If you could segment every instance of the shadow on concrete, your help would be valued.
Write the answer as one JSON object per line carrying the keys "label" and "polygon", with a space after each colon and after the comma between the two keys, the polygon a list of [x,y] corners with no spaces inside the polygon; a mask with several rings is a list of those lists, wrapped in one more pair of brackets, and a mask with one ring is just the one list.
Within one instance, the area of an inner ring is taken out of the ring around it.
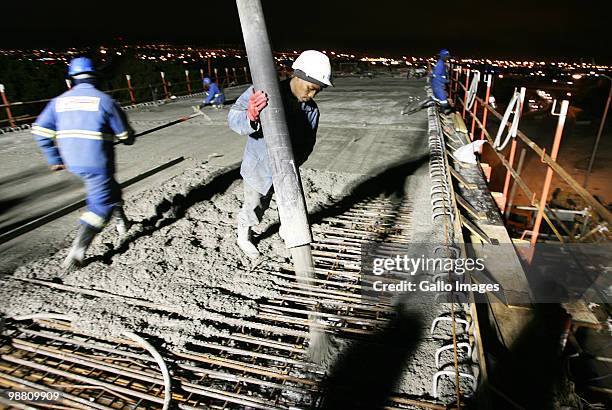
{"label": "shadow on concrete", "polygon": [[[394,208],[399,208],[403,200],[407,199],[406,184],[406,179],[429,161],[429,153],[416,158],[412,157],[378,169],[379,172],[374,171],[375,175],[360,182],[350,190],[347,195],[331,206],[315,210],[307,215],[310,225],[320,223],[324,218],[333,217],[342,214],[347,211],[356,204],[367,199],[374,198],[381,196],[388,197],[392,199],[396,205]],[[281,223],[277,223],[271,225],[254,239],[256,243],[278,232]],[[392,209],[390,213],[394,213],[398,209]],[[383,241],[385,236],[376,239]],[[394,222],[392,218],[385,222]]]}
{"label": "shadow on concrete", "polygon": [[240,162],[226,168],[220,173],[204,184],[191,189],[186,195],[181,194],[177,194],[171,199],[165,199],[156,206],[155,211],[155,215],[138,223],[143,227],[138,231],[124,239],[119,246],[109,250],[103,254],[86,259],[86,264],[98,261],[108,264],[112,264],[112,258],[116,255],[121,254],[128,250],[130,243],[134,242],[140,238],[152,235],[154,232],[174,223],[184,217],[187,210],[194,205],[202,201],[211,199],[216,194],[226,191],[234,181],[240,178]]}
{"label": "shadow on concrete", "polygon": [[[39,201],[44,201],[43,197],[50,194],[61,193],[66,193],[75,189],[81,185],[78,181],[72,180],[65,180],[50,184],[19,196],[0,200],[0,215],[1,215],[13,208],[25,205]],[[19,219],[19,215],[14,216],[9,224],[0,228],[0,234],[22,225],[30,221],[38,218],[48,213],[44,211],[42,212],[27,218]],[[9,218],[4,217],[0,217],[0,224],[9,220]]]}
{"label": "shadow on concrete", "polygon": [[33,178],[38,176],[52,173],[47,166],[36,166],[23,170],[23,171],[0,178],[0,186],[21,183],[21,181]]}
{"label": "shadow on concrete", "polygon": [[491,307],[484,303],[479,303],[479,324],[486,351],[489,370],[487,382],[480,386],[472,401],[466,408],[471,409],[495,408],[500,410],[521,408],[526,409],[557,409],[563,404],[571,407],[579,405],[577,397],[572,397],[568,388],[567,371],[567,358],[560,353],[560,342],[567,315],[559,304],[539,304],[534,306],[524,326],[509,349],[500,342],[496,324],[486,310]]}
{"label": "shadow on concrete", "polygon": [[408,360],[413,355],[422,336],[423,321],[421,317],[414,313],[398,312],[397,316],[390,321],[385,328],[378,332],[367,336],[362,340],[356,341],[339,356],[329,375],[322,387],[324,396],[322,409],[328,410],[345,409],[382,409],[388,406],[388,398],[393,395]]}

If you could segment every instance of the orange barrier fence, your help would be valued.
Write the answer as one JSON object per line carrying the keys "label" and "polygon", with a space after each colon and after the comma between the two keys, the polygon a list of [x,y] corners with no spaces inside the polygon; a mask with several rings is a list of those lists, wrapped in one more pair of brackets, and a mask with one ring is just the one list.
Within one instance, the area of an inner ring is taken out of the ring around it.
{"label": "orange barrier fence", "polygon": [[[567,114],[570,104],[569,100],[554,101],[551,114],[558,118],[553,143],[549,154],[546,149],[539,146],[518,128],[526,88],[517,93],[517,107],[512,114],[519,117],[516,124],[511,123],[488,103],[491,93],[492,75],[484,75],[486,87],[483,100],[470,83],[470,75],[474,80],[475,70],[467,69],[460,66],[453,69],[454,75],[450,75],[449,94],[455,102],[456,112],[461,113],[466,125],[470,123],[468,130],[469,137],[472,141],[476,139],[485,139],[490,143],[497,158],[506,170],[502,192],[496,199],[501,212],[508,217],[515,187],[519,187],[529,199],[530,204],[537,209],[532,228],[524,231],[522,238],[529,234],[531,243],[535,244],[540,236],[541,224],[543,219],[560,242],[607,241],[612,239],[608,228],[612,223],[612,213],[588,191],[571,176],[557,161]],[[585,215],[581,227],[568,227],[549,206],[549,199],[553,177],[558,177],[586,204]],[[538,156],[542,164],[546,165],[546,171],[543,177],[543,184],[540,195],[530,188],[514,164],[519,142],[523,151],[517,167],[521,169],[526,151]],[[511,145],[509,151],[502,147],[498,150],[499,145],[487,129],[487,121],[490,115],[501,121],[511,140]],[[515,185],[510,189],[512,181]],[[479,79],[475,81],[478,86]]]}

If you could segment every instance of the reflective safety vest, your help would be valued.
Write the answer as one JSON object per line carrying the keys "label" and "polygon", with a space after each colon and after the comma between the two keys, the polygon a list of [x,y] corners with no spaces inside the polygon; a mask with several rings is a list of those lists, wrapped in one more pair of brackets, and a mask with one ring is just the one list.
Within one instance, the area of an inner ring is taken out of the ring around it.
{"label": "reflective safety vest", "polygon": [[38,117],[32,127],[32,133],[50,165],[65,164],[70,171],[78,173],[82,172],[98,174],[113,174],[115,169],[114,158],[114,142],[118,139],[128,138],[128,131],[124,115],[117,103],[108,95],[96,88],[93,84],[80,83],[51,101]]}
{"label": "reflective safety vest", "polygon": [[447,75],[447,71],[445,63],[443,59],[439,59],[433,69],[431,76],[431,87],[438,87],[443,86],[449,82]]}

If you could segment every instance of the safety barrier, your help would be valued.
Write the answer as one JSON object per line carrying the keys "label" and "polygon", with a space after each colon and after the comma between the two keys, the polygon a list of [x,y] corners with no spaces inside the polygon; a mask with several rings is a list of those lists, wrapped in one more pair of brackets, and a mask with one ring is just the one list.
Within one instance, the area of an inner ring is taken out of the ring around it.
{"label": "safety barrier", "polygon": [[[546,222],[557,239],[561,242],[608,241],[612,238],[608,228],[612,222],[612,213],[589,192],[574,179],[557,161],[558,154],[570,102],[564,99],[559,105],[555,99],[552,108],[552,115],[558,117],[553,144],[549,154],[519,129],[519,125],[526,91],[524,87],[514,93],[503,116],[489,104],[493,77],[485,73],[484,80],[486,87],[484,99],[477,95],[480,82],[480,71],[458,66],[452,68],[449,93],[457,108],[457,112],[461,113],[466,124],[471,123],[469,134],[472,141],[478,139],[488,141],[494,149],[493,151],[506,170],[502,193],[496,200],[502,213],[509,217],[516,185],[524,192],[532,206],[536,207],[537,211],[532,229],[523,231],[522,239],[529,234],[531,245],[535,244],[539,238],[542,219]],[[568,228],[549,207],[548,202],[553,176],[561,178],[586,204],[585,217],[581,227]],[[520,173],[527,149],[537,155],[542,163],[546,165],[546,172],[540,197],[529,187]],[[501,122],[494,139],[487,129],[488,115],[492,115]],[[517,168],[513,165],[520,142],[522,150]],[[506,147],[510,142],[510,149],[506,156]],[[515,183],[510,190],[511,180]],[[505,131],[506,135],[502,142],[502,136]],[[477,138],[477,127],[480,132]],[[470,84],[470,76],[474,80]]]}
{"label": "safety barrier", "polygon": [[[184,70],[185,81],[174,82],[168,81],[164,72],[160,72],[160,81],[142,86],[134,86],[131,74],[125,74],[127,87],[102,90],[114,97],[123,108],[128,110],[143,106],[158,105],[169,100],[180,98],[187,98],[202,95],[205,91],[202,81],[205,76],[204,69],[199,69],[199,80],[192,79],[189,70]],[[5,112],[6,118],[0,120],[0,134],[28,129],[31,122],[38,116],[38,111],[35,115],[29,114],[14,116],[12,108],[40,104],[40,109],[36,111],[42,110],[43,105],[52,100],[52,98],[28,101],[10,102],[6,94],[5,86],[0,83],[0,108]],[[230,71],[229,67],[224,69],[225,75],[219,76],[218,69],[211,70],[210,64],[207,77],[213,78],[220,88],[249,83],[250,81],[248,70],[246,66],[242,67],[242,72],[234,67]],[[136,92],[147,89],[152,91],[151,100],[139,101]],[[163,89],[163,99],[157,98],[155,89]],[[122,93],[127,96],[128,100],[122,100],[118,98]],[[203,91],[195,91],[198,83]],[[67,87],[70,88],[70,82],[67,81]]]}

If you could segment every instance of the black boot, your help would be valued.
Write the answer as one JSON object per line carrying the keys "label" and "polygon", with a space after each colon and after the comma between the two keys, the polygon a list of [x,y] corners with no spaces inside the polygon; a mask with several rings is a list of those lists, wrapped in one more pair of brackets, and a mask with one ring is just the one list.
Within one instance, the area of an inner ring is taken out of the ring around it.
{"label": "black boot", "polygon": [[79,230],[70,250],[68,255],[62,264],[63,268],[67,271],[80,268],[83,264],[85,254],[93,239],[99,231],[86,224],[80,224]]}

